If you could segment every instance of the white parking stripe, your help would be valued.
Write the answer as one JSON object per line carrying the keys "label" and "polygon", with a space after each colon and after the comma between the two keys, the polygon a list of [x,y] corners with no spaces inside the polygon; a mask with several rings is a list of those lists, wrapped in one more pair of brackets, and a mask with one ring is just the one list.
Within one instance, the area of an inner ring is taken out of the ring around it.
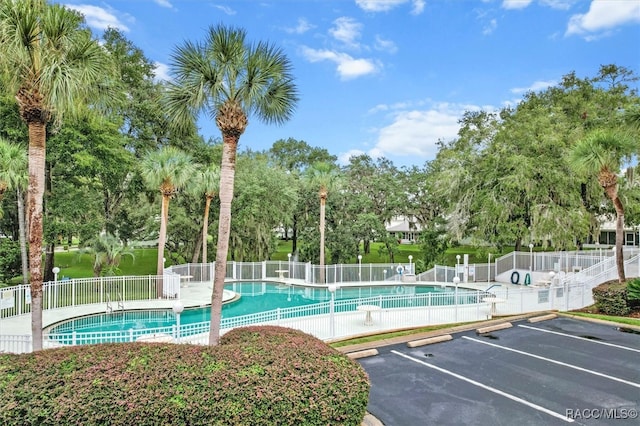
{"label": "white parking stripe", "polygon": [[632,351],[640,353],[640,349],[637,349],[619,345],[605,342],[598,341],[578,336],[567,334],[535,327],[524,325],[517,325],[520,327],[537,331],[554,334],[558,335],[587,341],[593,343],[604,345],[621,349],[626,350]]}
{"label": "white parking stripe", "polygon": [[462,336],[462,338],[468,340],[486,345],[505,350],[527,356],[545,361],[570,368],[591,374],[608,379],[629,385],[635,387],[640,388],[640,384],[612,376],[566,363],[526,352],[503,346],[480,340],[466,336]]}
{"label": "white parking stripe", "polygon": [[575,421],[574,420],[563,415],[513,395],[463,376],[448,370],[441,368],[405,354],[393,350],[390,352],[420,364],[456,378],[507,398],[555,417],[570,423]]}

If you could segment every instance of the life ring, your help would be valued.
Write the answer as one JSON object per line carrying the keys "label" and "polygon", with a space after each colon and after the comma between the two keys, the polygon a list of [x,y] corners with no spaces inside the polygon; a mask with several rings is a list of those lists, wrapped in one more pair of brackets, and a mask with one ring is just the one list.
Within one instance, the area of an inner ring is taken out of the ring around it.
{"label": "life ring", "polygon": [[511,275],[511,283],[514,284],[519,284],[519,280],[520,276],[518,271],[513,271],[513,273]]}
{"label": "life ring", "polygon": [[395,288],[395,292],[396,294],[400,294],[404,293],[405,290],[404,289],[402,286],[398,286]]}
{"label": "life ring", "polygon": [[402,275],[403,271],[404,271],[404,267],[402,265],[398,265],[397,269],[397,273],[400,275]]}
{"label": "life ring", "polygon": [[524,285],[530,285],[531,283],[531,277],[529,273],[526,273],[524,281]]}

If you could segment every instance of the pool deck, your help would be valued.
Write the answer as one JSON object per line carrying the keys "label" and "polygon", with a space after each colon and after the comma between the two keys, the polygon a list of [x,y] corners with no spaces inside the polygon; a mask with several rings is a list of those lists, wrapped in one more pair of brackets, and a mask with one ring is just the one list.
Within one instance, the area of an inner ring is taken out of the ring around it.
{"label": "pool deck", "polygon": [[[43,325],[44,329],[65,320],[82,316],[106,312],[106,303],[47,310],[43,311]],[[186,282],[180,289],[180,300],[185,308],[201,307],[209,305],[211,301],[212,282]],[[31,335],[31,313],[13,317],[0,319],[0,335]],[[155,300],[135,301],[124,301],[124,310],[149,309],[171,309],[175,303],[176,299],[159,299]],[[377,327],[365,326],[360,319],[362,313],[355,313],[357,320],[349,321],[349,334],[356,335],[375,332]],[[396,285],[402,285],[396,281],[384,281],[386,282],[346,283],[341,286],[345,287]],[[489,285],[485,282],[480,283],[463,283],[458,287],[477,290],[485,290]],[[302,280],[292,279],[285,279],[286,284],[316,287],[327,287],[323,285],[309,285]],[[522,288],[522,286],[502,283],[500,288]],[[434,285],[434,283],[418,282],[410,285]],[[114,310],[117,310],[117,303],[115,300],[112,304]],[[273,280],[273,282],[280,282],[280,280]],[[448,287],[453,284],[447,283]],[[285,325],[282,321],[281,325]]]}

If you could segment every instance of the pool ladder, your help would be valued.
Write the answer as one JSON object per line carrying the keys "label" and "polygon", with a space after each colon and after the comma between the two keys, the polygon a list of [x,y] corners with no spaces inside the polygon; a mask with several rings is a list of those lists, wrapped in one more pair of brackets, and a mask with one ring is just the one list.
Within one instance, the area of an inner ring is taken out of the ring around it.
{"label": "pool ladder", "polygon": [[[113,312],[113,308],[111,300],[110,295],[108,292],[106,295],[107,300],[106,309],[106,313],[111,313]],[[120,310],[124,311],[124,301],[121,293],[118,293],[118,301],[117,308]]]}

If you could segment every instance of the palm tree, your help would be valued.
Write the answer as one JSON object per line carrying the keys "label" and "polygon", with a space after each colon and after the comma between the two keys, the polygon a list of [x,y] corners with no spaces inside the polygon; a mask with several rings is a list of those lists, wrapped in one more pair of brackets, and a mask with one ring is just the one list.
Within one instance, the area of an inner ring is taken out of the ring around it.
{"label": "palm tree", "polygon": [[615,248],[618,276],[618,281],[621,283],[625,281],[623,250],[624,228],[624,207],[622,201],[618,195],[618,176],[623,162],[638,148],[633,140],[625,135],[619,134],[611,130],[603,130],[599,129],[592,132],[578,142],[571,150],[569,160],[571,167],[578,173],[588,175],[597,175],[598,182],[604,190],[606,195],[612,202],[616,212],[616,243]]}
{"label": "palm tree", "polygon": [[[24,190],[28,184],[27,168],[28,162],[26,151],[24,148],[0,138],[0,202],[2,199],[5,191],[11,189],[15,188],[17,201],[22,268],[23,284],[28,283],[28,266],[26,250],[25,226],[24,213]],[[0,217],[2,217],[1,211],[0,207]]]}
{"label": "palm tree", "polygon": [[202,111],[213,118],[222,134],[223,144],[220,178],[220,207],[215,272],[211,303],[211,325],[209,339],[210,345],[217,345],[219,340],[222,300],[229,243],[231,219],[231,204],[233,196],[237,145],[248,124],[248,116],[253,115],[265,123],[281,124],[290,118],[297,100],[297,91],[292,79],[290,62],[280,49],[263,42],[249,45],[245,42],[246,34],[244,30],[219,26],[210,27],[204,42],[197,44],[186,42],[175,50],[172,56],[171,70],[175,78],[168,86],[167,111],[171,122],[180,130],[188,130]]}
{"label": "palm tree", "polygon": [[319,226],[320,238],[320,257],[319,261],[320,271],[320,283],[325,283],[325,272],[324,268],[325,262],[325,221],[326,201],[330,191],[336,189],[340,186],[340,179],[335,167],[328,163],[321,162],[315,164],[311,167],[307,169],[305,177],[308,183],[314,188],[318,188],[318,192],[320,201],[320,222]]}
{"label": "palm tree", "polygon": [[6,191],[12,189],[24,186],[27,180],[27,157],[25,149],[15,144],[11,143],[0,137],[0,202]]}
{"label": "palm tree", "polygon": [[202,238],[202,263],[207,263],[207,249],[208,229],[210,205],[212,201],[219,192],[220,180],[220,176],[219,167],[212,165],[200,172],[198,177],[190,188],[190,190],[194,195],[199,196],[205,195],[205,206],[203,219]]}
{"label": "palm tree", "polygon": [[[191,156],[173,147],[164,147],[159,150],[148,153],[143,159],[141,163],[141,174],[148,185],[153,188],[158,188],[162,196],[161,207],[161,219],[158,244],[157,275],[162,277],[164,268],[164,252],[166,241],[169,205],[170,200],[187,181],[192,177],[193,169]],[[157,297],[163,297],[163,284],[162,280],[157,280]]]}
{"label": "palm tree", "polygon": [[83,17],[59,4],[49,4],[44,0],[0,0],[0,75],[4,88],[16,98],[21,116],[28,126],[29,138],[28,160],[29,178],[28,192],[29,260],[32,301],[31,305],[33,346],[34,351],[42,349],[42,271],[43,203],[46,149],[45,145],[47,124],[53,119],[59,122],[64,114],[76,112],[84,100],[88,99],[88,92],[101,86],[94,84],[108,74],[110,69],[108,56],[98,43],[92,39],[90,31],[85,28]]}
{"label": "palm tree", "polygon": [[93,272],[95,278],[103,275],[113,276],[118,272],[120,262],[123,256],[129,256],[134,259],[134,253],[130,248],[126,246],[117,238],[111,234],[106,233],[98,236],[88,241],[86,247],[78,251],[78,255],[89,253],[94,257]]}

